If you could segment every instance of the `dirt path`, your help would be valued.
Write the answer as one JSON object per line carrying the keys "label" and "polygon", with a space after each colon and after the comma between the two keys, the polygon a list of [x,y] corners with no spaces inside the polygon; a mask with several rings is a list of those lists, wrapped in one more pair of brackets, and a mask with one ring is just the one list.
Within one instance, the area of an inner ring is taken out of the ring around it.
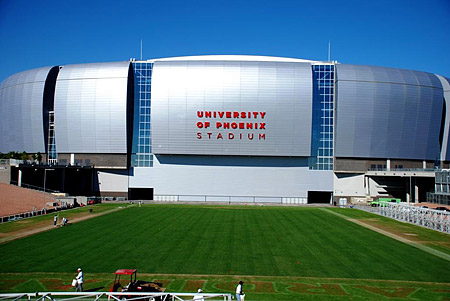
{"label": "dirt path", "polygon": [[[42,232],[50,230],[56,228],[52,225],[48,225],[48,223],[44,226],[36,225],[36,227],[23,229],[10,233],[5,237],[0,238],[0,244],[2,244],[10,241],[29,236]],[[120,207],[105,211],[100,213],[84,215],[85,216],[71,218],[70,224],[72,224],[87,220],[92,218],[97,217],[117,211],[128,208],[133,206],[127,206],[125,207]],[[60,223],[58,226],[59,227],[63,226]]]}
{"label": "dirt path", "polygon": [[369,229],[394,239],[412,246],[422,250],[428,253],[439,257],[448,261],[450,261],[450,255],[439,251],[424,245],[424,244],[410,240],[395,234],[381,229],[364,222],[360,220],[348,218],[348,217],[339,213],[324,208],[320,209],[330,213],[352,222]]}

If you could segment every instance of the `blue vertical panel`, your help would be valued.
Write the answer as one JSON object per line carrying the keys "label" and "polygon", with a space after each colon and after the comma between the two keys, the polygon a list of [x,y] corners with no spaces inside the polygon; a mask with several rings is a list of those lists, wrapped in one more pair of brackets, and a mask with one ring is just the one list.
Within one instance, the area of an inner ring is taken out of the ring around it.
{"label": "blue vertical panel", "polygon": [[153,163],[151,129],[151,93],[152,77],[153,63],[149,62],[134,62],[133,65],[134,74],[135,92],[134,117],[133,128],[132,155],[131,162],[132,166],[141,167],[151,167]]}
{"label": "blue vertical panel", "polygon": [[440,82],[434,75],[422,72],[389,68],[366,66],[344,65],[340,64],[336,66],[338,79],[337,84],[338,93],[337,108],[338,118],[336,124],[336,157],[397,158],[427,160],[434,160],[439,152],[439,131],[441,122],[443,93]]}
{"label": "blue vertical panel", "polygon": [[4,80],[0,85],[0,102],[1,106],[0,115],[0,146],[0,152],[5,152],[15,151],[20,152],[25,151],[30,153],[45,152],[45,144],[43,130],[43,98],[45,81],[49,72],[52,67],[45,67],[34,69],[15,74]]}
{"label": "blue vertical panel", "polygon": [[334,86],[335,78],[334,65],[330,64],[312,65],[313,79],[313,97],[311,149],[311,156],[309,160],[309,169],[328,170],[333,170],[334,140]]}

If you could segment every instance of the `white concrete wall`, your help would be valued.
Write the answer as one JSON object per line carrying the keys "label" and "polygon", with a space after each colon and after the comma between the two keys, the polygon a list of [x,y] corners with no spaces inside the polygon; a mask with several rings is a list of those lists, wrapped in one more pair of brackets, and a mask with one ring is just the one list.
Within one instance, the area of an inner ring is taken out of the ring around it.
{"label": "white concrete wall", "polygon": [[155,156],[154,167],[148,168],[134,168],[134,174],[130,179],[130,188],[137,188],[154,187],[154,195],[185,195],[218,196],[265,197],[294,197],[303,198],[307,197],[308,191],[333,191],[333,171],[325,171],[310,170],[304,166],[277,166],[273,167],[265,166],[235,166],[201,165],[175,164],[161,164]]}
{"label": "white concrete wall", "polygon": [[101,192],[128,192],[128,175],[127,171],[99,171],[98,173],[99,187]]}
{"label": "white concrete wall", "polygon": [[342,173],[334,176],[334,197],[354,197],[359,198],[368,197],[372,198],[387,195],[388,193],[384,187],[372,179],[368,177],[365,179],[364,174],[346,174]]}
{"label": "white concrete wall", "polygon": [[364,174],[342,174],[336,175],[335,173],[334,178],[334,196],[351,196],[366,197],[366,191],[364,185]]}

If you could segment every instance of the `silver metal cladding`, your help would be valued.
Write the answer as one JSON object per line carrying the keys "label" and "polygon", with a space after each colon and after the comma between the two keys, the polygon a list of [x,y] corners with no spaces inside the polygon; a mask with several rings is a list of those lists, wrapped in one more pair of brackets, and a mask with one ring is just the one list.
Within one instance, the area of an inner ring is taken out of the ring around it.
{"label": "silver metal cladding", "polygon": [[158,154],[187,154],[232,155],[297,156],[309,156],[311,145],[312,80],[310,63],[256,62],[211,61],[157,61],[154,65],[152,81],[152,125],[153,153]]}
{"label": "silver metal cladding", "polygon": [[61,153],[127,153],[127,83],[129,62],[113,62],[111,63],[103,63],[68,65],[61,69],[56,85],[55,98],[55,120],[57,151]]}

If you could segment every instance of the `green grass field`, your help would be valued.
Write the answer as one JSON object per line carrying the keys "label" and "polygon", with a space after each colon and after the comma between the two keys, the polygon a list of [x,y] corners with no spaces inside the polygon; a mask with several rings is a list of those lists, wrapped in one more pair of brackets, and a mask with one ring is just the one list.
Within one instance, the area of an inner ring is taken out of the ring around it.
{"label": "green grass field", "polygon": [[[1,262],[0,267],[0,291],[27,291],[38,289],[42,290],[52,286],[43,284],[42,279],[58,279],[61,285],[56,287],[66,287],[78,266],[83,267],[86,279],[97,279],[91,283],[87,282],[86,287],[106,289],[115,270],[121,268],[137,268],[139,273],[147,273],[163,279],[169,289],[187,290],[186,285],[190,281],[213,292],[228,290],[232,291],[237,278],[248,280],[248,299],[255,299],[268,300],[276,293],[284,299],[295,299],[308,291],[308,298],[318,299],[336,294],[336,298],[360,297],[364,299],[383,296],[401,298],[411,296],[421,299],[444,298],[450,296],[450,262],[365,228],[319,208],[283,207],[172,205],[147,205],[140,207],[135,206],[68,226],[41,233],[0,245]],[[367,218],[367,213],[349,209],[343,210],[336,209],[339,213],[348,214],[353,218]],[[402,294],[388,296],[380,292],[399,292],[399,287],[406,287]],[[447,240],[448,236],[438,233],[439,239]],[[370,287],[375,287],[378,293],[371,291]],[[430,230],[420,229],[427,234]]]}

